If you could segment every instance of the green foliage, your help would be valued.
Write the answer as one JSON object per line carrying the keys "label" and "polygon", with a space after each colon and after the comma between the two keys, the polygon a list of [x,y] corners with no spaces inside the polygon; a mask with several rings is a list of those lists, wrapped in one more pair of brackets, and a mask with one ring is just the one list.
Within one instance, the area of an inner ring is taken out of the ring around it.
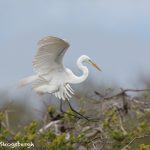
{"label": "green foliage", "polygon": [[150,144],[148,145],[142,144],[139,146],[139,150],[150,150]]}
{"label": "green foliage", "polygon": [[[78,141],[81,140],[82,136],[80,135],[76,137],[72,134],[69,141],[66,140],[66,133],[62,133],[59,135],[57,135],[50,130],[46,132],[39,133],[38,130],[38,122],[36,121],[32,121],[31,123],[27,125],[22,128],[22,131],[19,131],[13,134],[8,129],[3,127],[1,130],[0,135],[0,141],[6,142],[6,143],[10,142],[9,143],[13,142],[14,143],[18,141],[21,143],[25,143],[30,142],[32,141],[36,146],[37,147],[41,149],[56,150],[72,150],[72,145],[73,143]],[[5,118],[3,113],[0,114],[1,120],[1,121]],[[65,120],[69,120],[70,122],[70,117],[68,116],[66,116]],[[27,148],[25,147],[21,147],[23,148],[19,148],[21,150],[23,150]],[[49,108],[49,111],[53,109]],[[12,148],[14,149],[18,149],[18,148]],[[4,149],[6,149],[5,147]]]}
{"label": "green foliage", "polygon": [[51,106],[48,107],[48,112],[54,113],[55,112],[55,108]]}
{"label": "green foliage", "polygon": [[115,139],[115,140],[120,142],[124,140],[125,136],[123,132],[122,131],[118,129],[119,130],[115,129],[112,131],[112,138]]}
{"label": "green foliage", "polygon": [[57,138],[53,139],[52,143],[51,143],[46,147],[50,150],[59,150],[57,149],[64,150],[71,150],[71,145],[70,144],[65,142],[65,137],[66,135],[65,134],[61,134],[61,135],[55,137]]}
{"label": "green foliage", "polygon": [[[100,106],[98,105],[95,107],[90,106],[93,111],[94,109],[94,117],[99,119],[97,122],[88,121],[83,119],[79,119],[73,116],[75,112],[72,112],[69,108],[66,112],[69,114],[61,114],[61,118],[57,118],[62,122],[59,128],[59,133],[56,134],[55,127],[51,127],[39,133],[39,129],[43,127],[43,123],[45,125],[41,120],[41,122],[33,121],[21,127],[18,131],[12,132],[12,130],[8,125],[7,127],[5,112],[0,111],[0,124],[1,122],[0,131],[0,141],[7,142],[16,142],[18,141],[22,143],[26,143],[30,142],[34,143],[35,147],[33,148],[38,149],[55,150],[72,150],[77,149],[81,145],[89,149],[94,149],[93,146],[102,147],[100,146],[104,145],[104,149],[125,150],[150,150],[150,111],[146,106],[146,110],[141,111],[141,105],[133,104],[130,105],[130,109],[128,114],[125,114],[123,110],[119,109],[111,104],[108,106],[100,114]],[[52,118],[58,115],[58,113],[53,106],[49,106],[47,110],[48,111],[48,115],[46,124],[48,124]],[[80,105],[79,109],[80,113],[85,114],[88,110],[85,109],[84,102],[85,100],[82,98],[78,100]],[[148,102],[149,98],[149,94],[143,94],[141,97]],[[21,150],[25,150],[26,148],[22,146]]]}
{"label": "green foliage", "polygon": [[5,116],[3,112],[0,112],[0,121],[2,121],[3,120]]}

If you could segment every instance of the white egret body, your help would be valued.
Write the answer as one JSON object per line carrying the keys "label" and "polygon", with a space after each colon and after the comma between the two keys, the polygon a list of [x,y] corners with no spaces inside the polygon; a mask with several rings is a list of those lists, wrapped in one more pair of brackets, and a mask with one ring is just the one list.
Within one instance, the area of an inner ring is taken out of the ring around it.
{"label": "white egret body", "polygon": [[71,84],[77,84],[83,82],[88,76],[89,71],[87,67],[83,65],[84,61],[86,63],[92,64],[96,69],[100,70],[95,63],[93,63],[91,59],[88,56],[84,55],[80,56],[78,60],[77,59],[77,64],[78,68],[82,71],[83,74],[79,77],[74,74],[73,73],[70,69],[66,68],[65,67],[63,63],[63,57],[65,53],[69,46],[69,44],[65,41],[61,39],[56,37],[49,36],[45,38],[44,38],[38,42],[38,50],[34,58],[33,62],[33,66],[37,72],[37,74],[26,78],[20,81],[20,85],[22,86],[26,85],[30,83],[32,84],[33,90],[40,94],[48,93],[53,94],[60,99],[64,99],[63,100],[71,98],[71,95],[75,93],[74,92],[70,85]]}

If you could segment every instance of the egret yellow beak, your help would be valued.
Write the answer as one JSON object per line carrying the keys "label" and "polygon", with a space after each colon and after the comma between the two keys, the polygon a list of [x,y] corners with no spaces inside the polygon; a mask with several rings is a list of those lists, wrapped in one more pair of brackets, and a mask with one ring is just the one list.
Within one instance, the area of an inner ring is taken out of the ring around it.
{"label": "egret yellow beak", "polygon": [[95,64],[97,63],[92,62],[94,61],[89,60],[89,63],[95,68],[100,71],[103,71]]}
{"label": "egret yellow beak", "polygon": [[97,70],[102,71],[96,64],[92,62],[92,66],[97,69]]}

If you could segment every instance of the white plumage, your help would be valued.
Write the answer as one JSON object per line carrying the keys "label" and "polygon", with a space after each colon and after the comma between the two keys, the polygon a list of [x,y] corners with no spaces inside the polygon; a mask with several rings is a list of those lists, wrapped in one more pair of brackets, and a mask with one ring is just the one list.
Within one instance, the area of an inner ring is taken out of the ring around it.
{"label": "white plumage", "polygon": [[23,86],[27,84],[32,83],[33,90],[40,94],[48,93],[53,94],[60,99],[64,99],[63,100],[71,98],[71,95],[75,93],[74,92],[70,85],[71,84],[75,84],[83,82],[88,76],[88,71],[87,67],[82,64],[83,62],[91,64],[99,70],[100,70],[95,63],[93,63],[91,59],[87,56],[86,55],[82,55],[77,61],[77,65],[79,68],[83,73],[82,75],[78,77],[79,76],[74,75],[70,69],[66,68],[65,67],[63,63],[63,57],[69,46],[69,44],[65,41],[61,39],[56,37],[49,36],[44,38],[38,42],[38,49],[33,61],[33,66],[37,73],[37,74],[24,79],[19,82],[20,85]]}

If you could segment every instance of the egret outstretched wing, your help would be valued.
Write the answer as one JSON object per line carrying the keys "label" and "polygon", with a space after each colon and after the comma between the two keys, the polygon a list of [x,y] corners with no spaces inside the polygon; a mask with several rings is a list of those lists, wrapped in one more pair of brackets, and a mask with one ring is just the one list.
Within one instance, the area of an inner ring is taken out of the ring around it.
{"label": "egret outstretched wing", "polygon": [[69,44],[65,41],[61,39],[56,37],[49,36],[45,38],[44,38],[38,42],[38,50],[34,58],[33,62],[33,66],[37,72],[41,74],[48,73],[52,70],[55,69],[64,67],[63,66],[63,57],[65,53],[69,46]]}
{"label": "egret outstretched wing", "polygon": [[63,64],[63,57],[65,53],[69,46],[69,44],[65,41],[59,38],[49,36],[49,37],[44,38],[38,42],[38,50],[34,58],[33,63],[33,67],[35,68],[39,75],[38,79],[36,80],[32,83],[33,89],[39,93],[52,93],[57,97],[65,100],[66,98],[69,99],[73,93],[73,92],[70,86],[67,82],[69,79],[70,75],[65,68]]}

